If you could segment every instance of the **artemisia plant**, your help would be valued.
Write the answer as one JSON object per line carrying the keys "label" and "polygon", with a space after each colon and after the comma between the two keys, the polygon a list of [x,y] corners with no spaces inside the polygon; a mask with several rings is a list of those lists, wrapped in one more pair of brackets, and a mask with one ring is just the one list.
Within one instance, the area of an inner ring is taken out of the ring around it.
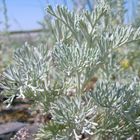
{"label": "artemisia plant", "polygon": [[[48,6],[47,11],[53,18],[52,29],[55,40],[53,47],[48,49],[47,47],[42,45],[38,46],[31,46],[27,44],[15,52],[14,58],[15,62],[3,73],[3,80],[1,81],[1,85],[4,90],[4,94],[9,97],[9,104],[15,95],[19,97],[32,99],[35,105],[40,107],[46,114],[51,114],[51,119],[40,126],[40,129],[37,135],[37,139],[42,140],[80,140],[84,139],[95,140],[121,140],[136,137],[139,139],[140,123],[140,99],[139,94],[140,92],[139,79],[135,72],[128,74],[122,67],[119,62],[122,60],[121,53],[128,46],[140,39],[140,28],[134,28],[131,26],[121,24],[121,25],[112,24],[111,7],[103,1],[97,4],[92,12],[85,10],[80,13],[70,12],[67,8],[58,6],[55,10],[50,6]],[[72,96],[68,96],[67,91],[74,88]]]}

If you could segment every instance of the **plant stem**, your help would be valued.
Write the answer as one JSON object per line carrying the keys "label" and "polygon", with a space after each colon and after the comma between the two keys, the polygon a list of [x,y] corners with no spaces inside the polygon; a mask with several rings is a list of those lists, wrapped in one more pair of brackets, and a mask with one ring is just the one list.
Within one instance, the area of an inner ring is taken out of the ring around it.
{"label": "plant stem", "polygon": [[80,94],[81,94],[80,79],[80,75],[81,75],[78,71],[77,73],[77,93]]}
{"label": "plant stem", "polygon": [[8,18],[7,9],[6,0],[4,0],[2,1],[3,5],[3,10],[4,20],[5,32],[8,32],[9,27],[8,22]]}

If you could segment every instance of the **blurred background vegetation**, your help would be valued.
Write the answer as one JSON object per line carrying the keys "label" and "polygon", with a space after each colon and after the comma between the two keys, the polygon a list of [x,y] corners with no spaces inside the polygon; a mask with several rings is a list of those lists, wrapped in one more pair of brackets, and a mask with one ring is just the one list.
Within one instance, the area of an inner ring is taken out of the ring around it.
{"label": "blurred background vegetation", "polygon": [[[6,0],[1,0],[0,11],[1,18],[0,19],[0,27],[1,25],[0,32],[0,72],[2,72],[6,66],[7,66],[11,63],[12,59],[13,50],[16,50],[14,49],[20,47],[25,43],[23,42],[28,42],[29,44],[36,45],[41,43],[45,44],[49,44],[50,48],[54,44],[57,36],[57,32],[54,30],[53,23],[53,19],[48,15],[44,12],[43,19],[39,21],[37,21],[40,26],[38,26],[39,28],[29,30],[25,30],[11,31],[10,26],[8,8],[7,3],[10,1]],[[140,25],[140,0],[106,0],[106,1],[112,8],[111,16],[112,22],[111,20],[112,25],[126,24],[130,24],[135,27],[139,27]],[[120,64],[125,71],[128,72],[133,72],[133,71],[137,72],[140,77],[140,48],[139,50],[140,41],[137,41],[139,42],[133,44],[133,48],[128,46],[124,51],[120,50],[117,50],[120,54],[121,59]],[[98,1],[99,0],[70,0],[72,1],[66,0],[60,0],[56,1],[54,0],[53,2],[58,4],[62,4],[69,8],[70,10],[74,10],[79,13],[82,9],[86,9],[90,11],[92,11]],[[49,0],[46,0],[46,4],[41,7],[43,11],[47,5],[50,4]]]}

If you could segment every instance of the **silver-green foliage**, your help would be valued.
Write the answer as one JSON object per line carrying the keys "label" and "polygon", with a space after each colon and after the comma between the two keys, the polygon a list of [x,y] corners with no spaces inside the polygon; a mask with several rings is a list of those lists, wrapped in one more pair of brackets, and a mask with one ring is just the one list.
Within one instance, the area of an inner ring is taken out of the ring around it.
{"label": "silver-green foliage", "polygon": [[54,49],[54,51],[52,55],[53,59],[54,59],[54,63],[58,66],[58,70],[59,69],[65,73],[66,75],[70,76],[72,74],[80,73],[86,69],[87,67],[91,67],[94,63],[95,66],[98,61],[98,49],[88,48],[84,46],[80,46],[76,45],[76,46],[73,45],[69,46],[58,44]]}
{"label": "silver-green foliage", "polygon": [[[47,125],[45,129],[48,129],[48,131],[43,135],[37,134],[41,136],[41,138],[53,140],[51,139],[60,139],[64,140],[79,139],[82,137],[82,133],[84,135],[90,136],[88,135],[93,135],[94,130],[96,129],[97,123],[95,122],[94,121],[96,114],[96,107],[91,98],[89,101],[85,102],[83,102],[81,98],[77,97],[71,98],[65,97],[59,98],[56,102],[51,104],[50,113],[54,116],[53,118],[53,122]],[[53,126],[57,126],[59,127],[54,129],[56,129],[55,132],[50,130],[49,127],[55,125]],[[85,105],[83,104],[86,103]]]}
{"label": "silver-green foliage", "polygon": [[[105,17],[109,17],[108,5],[103,1],[98,5],[97,5],[93,12],[83,11],[81,14],[68,11],[66,8],[58,6],[54,11],[50,5],[47,9],[48,13],[54,17],[54,23],[55,27],[54,31],[56,40],[54,48],[48,50],[47,47],[41,46],[37,47],[26,45],[16,51],[14,57],[15,62],[3,74],[3,79],[1,84],[5,90],[5,93],[13,99],[13,95],[27,97],[32,99],[43,108],[45,112],[50,112],[52,115],[52,119],[48,124],[44,124],[37,135],[37,139],[47,140],[80,140],[85,138],[94,139],[109,139],[113,140],[126,139],[133,136],[138,136],[140,129],[140,113],[139,109],[140,105],[139,92],[140,89],[137,77],[133,78],[128,83],[127,79],[118,79],[120,78],[111,79],[112,74],[117,74],[121,76],[119,63],[119,54],[116,50],[140,39],[140,28],[135,29],[130,26],[118,25],[120,26],[112,26],[108,21],[106,26]],[[84,90],[84,87],[94,74],[97,74],[99,79],[94,89]],[[65,93],[69,91],[71,93]]]}
{"label": "silver-green foliage", "polygon": [[103,123],[99,125],[100,129],[101,132],[98,134],[101,135],[103,134],[103,138],[105,133],[108,134],[108,138],[111,137],[112,139],[115,138],[119,139],[128,138],[135,134],[138,134],[139,130],[139,123],[137,122],[139,119],[139,115],[140,99],[138,86],[135,85],[137,84],[132,83],[127,84],[123,84],[114,82],[104,81],[105,82],[101,82],[97,83],[96,90],[90,93],[90,97],[92,97],[94,101],[99,108],[97,109],[99,114],[102,113],[103,110],[104,114],[100,119],[102,119]]}

